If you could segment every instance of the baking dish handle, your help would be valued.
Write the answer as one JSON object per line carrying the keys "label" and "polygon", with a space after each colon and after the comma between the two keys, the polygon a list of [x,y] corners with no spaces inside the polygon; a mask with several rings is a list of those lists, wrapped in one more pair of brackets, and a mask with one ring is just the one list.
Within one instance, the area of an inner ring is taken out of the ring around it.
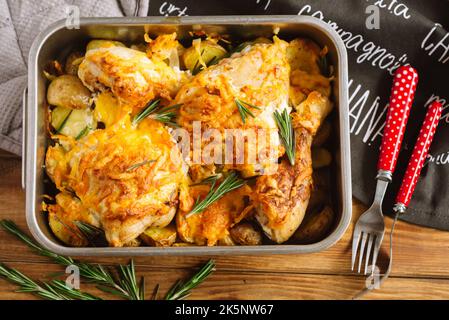
{"label": "baking dish handle", "polygon": [[21,179],[22,189],[25,190],[26,188],[26,142],[27,114],[27,97],[28,89],[26,86],[23,93],[22,108],[22,158]]}

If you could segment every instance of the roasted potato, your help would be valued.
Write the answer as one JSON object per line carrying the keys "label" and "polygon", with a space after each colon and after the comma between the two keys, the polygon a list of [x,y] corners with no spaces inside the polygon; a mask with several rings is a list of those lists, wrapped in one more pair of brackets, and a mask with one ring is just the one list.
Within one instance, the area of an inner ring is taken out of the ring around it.
{"label": "roasted potato", "polygon": [[50,84],[47,91],[47,100],[50,105],[54,106],[67,108],[74,109],[85,109],[89,107],[91,102],[91,92],[86,88],[78,77],[71,75],[62,75],[53,80]]}
{"label": "roasted potato", "polygon": [[334,221],[334,214],[333,209],[326,205],[323,210],[317,213],[309,215],[296,231],[292,239],[297,243],[303,244],[307,244],[317,242],[324,238],[327,234],[332,226]]}
{"label": "roasted potato", "polygon": [[55,129],[57,133],[72,137],[78,139],[87,134],[91,130],[96,128],[96,121],[94,120],[92,111],[90,109],[76,110],[71,109],[62,107],[57,107],[51,111],[51,126]]}
{"label": "roasted potato", "polygon": [[80,52],[73,52],[67,57],[64,68],[65,73],[73,76],[77,76],[78,70],[78,68],[84,57],[83,56]]}
{"label": "roasted potato", "polygon": [[332,160],[332,157],[329,151],[323,148],[315,148],[313,149],[312,150],[312,165],[314,169],[318,169],[324,167],[329,166]]}
{"label": "roasted potato", "polygon": [[326,191],[319,189],[313,191],[309,200],[308,206],[307,208],[307,212],[315,212],[325,204],[327,204],[329,201],[328,193]]}
{"label": "roasted potato", "polygon": [[140,237],[144,243],[150,246],[163,247],[170,246],[174,244],[176,240],[177,236],[176,227],[172,225],[163,228],[151,227],[145,230],[145,231]]}
{"label": "roasted potato", "polygon": [[323,145],[329,138],[331,134],[332,128],[331,124],[329,121],[325,121],[320,127],[315,136],[313,140],[313,144],[311,144],[315,147],[319,147]]}
{"label": "roasted potato", "polygon": [[122,42],[109,40],[93,40],[89,42],[86,48],[86,52],[87,51],[100,48],[121,47],[126,47]]}
{"label": "roasted potato", "polygon": [[124,244],[124,247],[137,247],[141,246],[141,240],[137,238],[135,239],[134,239]]}
{"label": "roasted potato", "polygon": [[200,71],[204,67],[208,66],[212,61],[212,60],[216,60],[224,57],[228,53],[225,49],[219,45],[213,42],[208,40],[202,41],[197,41],[195,40],[190,48],[186,49],[182,55],[182,59],[184,66],[188,69],[194,74]]}
{"label": "roasted potato", "polygon": [[242,222],[230,229],[230,234],[233,240],[240,245],[258,245],[262,244],[262,236],[261,232],[254,227],[251,223],[247,222]]}

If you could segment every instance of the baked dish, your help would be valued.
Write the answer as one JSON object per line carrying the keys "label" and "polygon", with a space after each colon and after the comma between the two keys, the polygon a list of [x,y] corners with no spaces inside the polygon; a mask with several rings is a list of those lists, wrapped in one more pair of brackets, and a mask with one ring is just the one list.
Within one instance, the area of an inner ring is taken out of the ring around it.
{"label": "baked dish", "polygon": [[151,38],[147,33],[141,43],[124,44],[118,41],[94,40],[67,56],[64,62],[51,61],[44,71],[49,83],[47,91],[48,144],[45,167],[50,182],[42,209],[47,214],[50,228],[59,240],[69,246],[127,246],[256,245],[282,243],[313,243],[325,237],[335,221],[330,194],[330,172],[331,154],[328,150],[332,127],[327,117],[332,111],[331,93],[332,67],[327,64],[327,50],[309,39],[299,38],[287,41],[276,36],[239,42],[227,36],[196,32],[188,39],[178,40],[175,32]]}

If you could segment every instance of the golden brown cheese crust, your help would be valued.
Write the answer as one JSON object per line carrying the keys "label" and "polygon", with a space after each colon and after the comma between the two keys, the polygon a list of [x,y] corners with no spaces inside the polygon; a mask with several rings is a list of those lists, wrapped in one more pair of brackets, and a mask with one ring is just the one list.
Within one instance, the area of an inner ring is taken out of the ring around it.
{"label": "golden brown cheese crust", "polygon": [[123,102],[133,107],[141,108],[149,101],[159,97],[169,100],[175,95],[181,83],[186,80],[185,75],[169,67],[166,63],[155,56],[150,59],[145,53],[132,49],[121,47],[111,47],[109,48],[100,48],[88,51],[83,61],[79,66],[78,75],[86,87],[93,91],[104,91],[109,88],[113,93],[117,97]]}
{"label": "golden brown cheese crust", "polygon": [[247,207],[246,201],[251,193],[251,188],[246,185],[225,195],[216,202],[207,207],[205,211],[186,217],[193,207],[194,203],[197,198],[203,199],[209,191],[210,186],[202,185],[190,187],[186,196],[185,205],[181,207],[177,215],[176,219],[178,234],[183,241],[203,245],[213,246],[220,240],[226,238],[229,234],[230,228],[243,219],[248,212],[245,208]]}
{"label": "golden brown cheese crust", "polygon": [[85,206],[99,215],[101,224],[111,245],[120,246],[134,239],[148,227],[152,225],[163,227],[169,223],[175,214],[178,196],[178,186],[184,182],[185,177],[179,152],[165,127],[161,123],[147,119],[136,127],[131,124],[127,116],[122,121],[107,129],[95,131],[79,141],[73,141],[67,149],[59,145],[48,149],[46,161],[47,172],[59,190],[68,190],[75,192]]}
{"label": "golden brown cheese crust", "polygon": [[[223,134],[225,129],[251,129],[255,135],[258,129],[265,129],[267,135],[274,131],[278,132],[273,115],[274,111],[288,108],[289,76],[290,70],[286,56],[287,43],[276,38],[274,44],[258,44],[252,46],[240,53],[236,54],[201,72],[181,88],[176,97],[176,103],[182,104],[179,112],[178,123],[192,133],[193,121],[201,121],[203,131],[209,128],[219,129]],[[244,176],[252,176],[261,173],[259,168],[248,162],[246,157],[243,165],[234,163],[225,165],[226,169],[236,169],[242,171]],[[237,99],[261,108],[259,109],[249,107],[255,118],[248,116],[244,124],[235,101]],[[277,160],[284,152],[276,134],[272,146],[275,151],[274,156]],[[257,149],[257,142],[253,143],[248,139],[245,146],[245,153],[249,150],[253,151]],[[268,163],[274,159],[268,159]]]}

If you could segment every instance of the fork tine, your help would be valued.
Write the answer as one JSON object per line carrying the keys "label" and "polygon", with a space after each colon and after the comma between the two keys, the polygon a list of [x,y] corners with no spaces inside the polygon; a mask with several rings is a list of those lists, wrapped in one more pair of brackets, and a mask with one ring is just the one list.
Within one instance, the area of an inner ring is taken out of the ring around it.
{"label": "fork tine", "polygon": [[351,269],[353,272],[357,253],[357,251],[359,243],[361,232],[356,228],[354,231],[353,237],[352,250],[352,256]]}
{"label": "fork tine", "polygon": [[368,239],[367,246],[366,257],[365,262],[364,275],[366,275],[369,261],[370,259],[371,250],[372,246],[375,236],[374,234],[368,234]]}
{"label": "fork tine", "polygon": [[373,274],[376,266],[376,265],[378,254],[380,250],[382,239],[383,238],[379,235],[376,235],[376,239],[373,254],[372,266],[372,270]]}
{"label": "fork tine", "polygon": [[359,256],[358,273],[360,273],[362,261],[363,259],[365,246],[368,234],[365,232],[363,232],[361,244]]}

